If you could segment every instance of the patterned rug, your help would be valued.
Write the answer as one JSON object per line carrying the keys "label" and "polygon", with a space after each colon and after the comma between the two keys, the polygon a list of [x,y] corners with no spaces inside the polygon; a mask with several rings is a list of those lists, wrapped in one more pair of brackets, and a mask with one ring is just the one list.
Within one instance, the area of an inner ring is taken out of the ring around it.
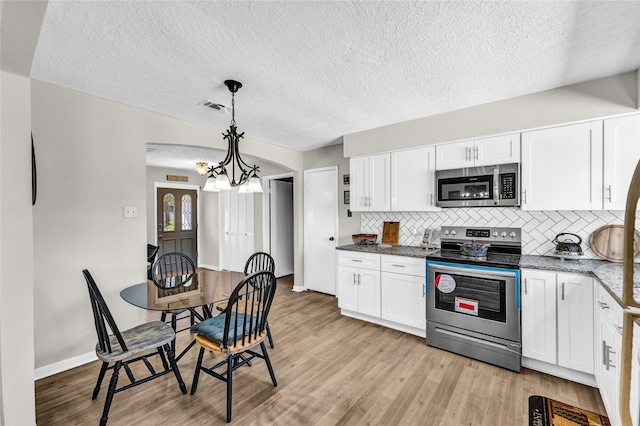
{"label": "patterned rug", "polygon": [[529,426],[611,426],[608,417],[578,408],[541,396],[534,395],[529,397]]}

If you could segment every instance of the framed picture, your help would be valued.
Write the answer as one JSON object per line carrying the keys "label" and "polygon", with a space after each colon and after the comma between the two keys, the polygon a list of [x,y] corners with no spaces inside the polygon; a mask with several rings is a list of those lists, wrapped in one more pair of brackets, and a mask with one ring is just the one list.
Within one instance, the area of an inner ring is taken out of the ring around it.
{"label": "framed picture", "polygon": [[350,204],[350,191],[344,191],[344,204]]}
{"label": "framed picture", "polygon": [[349,174],[345,174],[344,176],[343,174],[343,184],[345,185],[349,185],[350,183],[350,176]]}

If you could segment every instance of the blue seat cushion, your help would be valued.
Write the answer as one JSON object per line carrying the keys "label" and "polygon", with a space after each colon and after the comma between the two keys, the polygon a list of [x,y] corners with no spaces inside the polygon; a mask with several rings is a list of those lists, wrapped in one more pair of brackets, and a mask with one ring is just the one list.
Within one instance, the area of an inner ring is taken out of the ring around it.
{"label": "blue seat cushion", "polygon": [[[209,339],[217,342],[222,343],[223,339],[224,329],[226,317],[227,313],[225,313],[196,324],[191,327],[191,332],[206,336]],[[243,335],[247,334],[256,328],[255,322],[255,317],[250,315],[246,315],[246,324],[245,321],[245,314],[241,313],[236,314],[232,313],[230,321],[229,332],[227,343],[233,341],[235,336],[234,329],[235,328],[237,332],[237,338],[240,339]],[[251,321],[254,321],[253,329],[251,326]],[[237,326],[236,323],[236,317],[237,319]]]}

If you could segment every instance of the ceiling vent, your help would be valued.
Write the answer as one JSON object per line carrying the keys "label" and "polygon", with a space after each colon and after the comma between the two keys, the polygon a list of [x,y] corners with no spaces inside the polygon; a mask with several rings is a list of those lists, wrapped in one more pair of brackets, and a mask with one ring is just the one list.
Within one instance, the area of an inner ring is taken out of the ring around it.
{"label": "ceiling vent", "polygon": [[211,109],[217,110],[219,111],[223,111],[228,114],[228,110],[226,106],[223,104],[210,100],[205,100],[200,103],[200,104]]}

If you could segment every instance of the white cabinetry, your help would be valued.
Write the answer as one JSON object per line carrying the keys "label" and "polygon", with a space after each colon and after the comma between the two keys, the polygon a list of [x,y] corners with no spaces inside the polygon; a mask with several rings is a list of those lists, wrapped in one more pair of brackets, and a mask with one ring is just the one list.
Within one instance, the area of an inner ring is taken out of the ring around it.
{"label": "white cabinetry", "polygon": [[588,276],[533,270],[523,270],[521,290],[522,302],[522,353],[524,358],[542,362],[529,364],[523,359],[523,365],[576,380],[583,380],[562,368],[590,375],[593,382],[594,365],[593,356],[594,315],[593,310],[593,278]]}
{"label": "white cabinetry", "polygon": [[352,157],[350,160],[350,207],[352,211],[390,211],[390,153],[385,153],[368,156]]}
{"label": "white cabinetry", "polygon": [[436,148],[436,170],[442,170],[469,167],[476,167],[510,163],[516,163],[520,162],[520,138],[518,133],[487,138],[438,145]]}
{"label": "white cabinetry", "polygon": [[381,310],[380,299],[380,255],[375,254],[343,251],[338,251],[338,305],[340,308],[367,315],[376,317],[380,317]]}
{"label": "white cabinetry", "polygon": [[391,211],[429,211],[440,210],[435,204],[435,160],[436,150],[434,146],[391,152]]}
{"label": "white cabinetry", "polygon": [[629,116],[604,120],[604,210],[624,210],[626,206],[626,198],[629,185],[637,164],[640,159],[640,115]]}
{"label": "white cabinetry", "polygon": [[602,121],[590,122],[522,133],[522,210],[602,210],[603,144]]}
{"label": "white cabinetry", "polygon": [[426,279],[425,260],[421,258],[416,258],[400,256],[383,255],[382,260],[382,318],[391,321],[426,331],[426,297],[425,289]]}

